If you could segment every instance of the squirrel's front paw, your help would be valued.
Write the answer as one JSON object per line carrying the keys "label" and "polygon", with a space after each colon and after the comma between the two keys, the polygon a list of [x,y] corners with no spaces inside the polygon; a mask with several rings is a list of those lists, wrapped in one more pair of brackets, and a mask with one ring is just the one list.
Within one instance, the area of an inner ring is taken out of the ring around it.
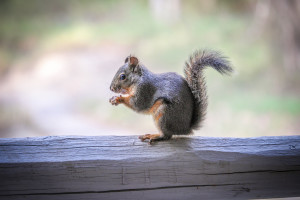
{"label": "squirrel's front paw", "polygon": [[113,105],[117,106],[117,105],[121,103],[121,96],[117,97],[119,96],[112,96],[114,97],[110,98],[109,102]]}

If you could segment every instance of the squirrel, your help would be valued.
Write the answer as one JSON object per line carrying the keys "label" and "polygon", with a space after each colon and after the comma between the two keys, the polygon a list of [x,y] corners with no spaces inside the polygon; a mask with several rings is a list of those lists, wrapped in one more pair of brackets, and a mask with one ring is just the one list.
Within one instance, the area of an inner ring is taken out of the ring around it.
{"label": "squirrel", "polygon": [[185,64],[184,71],[185,78],[173,72],[156,74],[147,69],[144,65],[140,63],[137,57],[129,55],[125,60],[125,64],[121,66],[115,75],[110,86],[110,90],[121,95],[110,98],[109,102],[113,105],[123,104],[137,112],[152,115],[159,132],[158,134],[146,134],[139,137],[141,141],[147,140],[150,144],[156,141],[168,140],[174,135],[186,135],[190,134],[195,130],[201,127],[206,114],[208,97],[206,91],[206,87],[205,78],[202,71],[208,66],[212,67],[220,73],[228,75],[233,71],[230,61],[219,52],[208,50],[201,50],[193,53]]}

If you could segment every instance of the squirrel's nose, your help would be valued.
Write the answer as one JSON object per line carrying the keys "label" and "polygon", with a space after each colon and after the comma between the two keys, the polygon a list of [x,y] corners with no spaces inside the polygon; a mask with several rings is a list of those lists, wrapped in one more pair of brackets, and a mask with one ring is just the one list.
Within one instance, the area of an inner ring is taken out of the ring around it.
{"label": "squirrel's nose", "polygon": [[112,91],[114,91],[113,86],[111,84],[110,89]]}

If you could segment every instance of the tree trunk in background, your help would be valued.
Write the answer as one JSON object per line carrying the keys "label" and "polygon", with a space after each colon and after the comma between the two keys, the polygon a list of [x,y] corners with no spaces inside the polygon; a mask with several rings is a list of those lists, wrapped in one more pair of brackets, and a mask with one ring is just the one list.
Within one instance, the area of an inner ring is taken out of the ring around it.
{"label": "tree trunk in background", "polygon": [[277,44],[277,48],[280,48],[279,52],[283,62],[282,66],[288,76],[295,74],[295,70],[300,70],[300,8],[300,1],[294,0],[288,0],[284,1],[280,0],[272,0],[274,1],[266,0],[259,0],[256,2],[253,19],[253,22],[248,32],[249,37],[253,40],[256,40],[269,25],[271,25],[271,30],[269,30],[273,36],[273,41]]}
{"label": "tree trunk in background", "polygon": [[157,20],[161,21],[161,20],[168,23],[173,23],[180,19],[181,11],[181,0],[149,0],[150,8],[152,13]]}
{"label": "tree trunk in background", "polygon": [[300,69],[300,11],[300,1],[294,0],[288,0],[284,1],[278,0],[274,0],[276,1],[272,1],[270,5],[273,7],[273,12],[275,24],[280,28],[279,36],[280,36],[279,40],[279,44],[282,49],[283,55],[283,64],[285,69],[288,74],[292,74],[296,72],[294,71]]}

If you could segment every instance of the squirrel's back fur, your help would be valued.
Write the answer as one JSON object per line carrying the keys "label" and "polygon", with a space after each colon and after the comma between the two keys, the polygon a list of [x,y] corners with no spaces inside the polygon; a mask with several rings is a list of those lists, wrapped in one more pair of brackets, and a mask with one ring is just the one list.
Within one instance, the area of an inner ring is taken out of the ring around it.
{"label": "squirrel's back fur", "polygon": [[222,56],[219,52],[207,50],[203,50],[201,51],[197,51],[189,57],[191,58],[185,64],[184,72],[185,74],[185,78],[188,84],[192,91],[194,98],[195,98],[193,115],[191,125],[192,129],[196,129],[200,127],[205,117],[208,103],[207,102],[207,98],[206,85],[205,78],[203,74],[203,70],[208,66],[213,68],[222,74],[230,74],[233,70],[230,63],[226,57]]}

